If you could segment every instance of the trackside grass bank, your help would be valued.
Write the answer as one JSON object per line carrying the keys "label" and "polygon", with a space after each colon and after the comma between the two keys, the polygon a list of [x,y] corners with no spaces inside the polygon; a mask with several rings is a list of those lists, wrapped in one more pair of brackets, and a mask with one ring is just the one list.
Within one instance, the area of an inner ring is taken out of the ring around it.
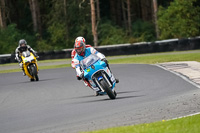
{"label": "trackside grass bank", "polygon": [[181,118],[173,120],[167,120],[169,121],[163,120],[158,122],[142,124],[130,126],[126,126],[113,128],[110,128],[102,130],[87,132],[81,132],[84,133],[200,133],[200,124],[199,126],[200,120],[200,114],[197,115],[191,116],[190,116],[183,118]]}
{"label": "trackside grass bank", "polygon": [[[62,68],[69,67],[72,65],[70,64],[59,64],[61,65],[57,65],[43,66],[39,66],[39,70],[47,69],[51,69]],[[23,70],[19,69],[11,69],[7,70],[0,70],[0,73],[9,73],[16,72],[20,72]],[[17,63],[16,65],[18,65]]]}
{"label": "trackside grass bank", "polygon": [[[171,52],[157,53],[149,54],[143,54],[135,55],[117,56],[107,57],[108,60],[110,64],[117,64],[132,63],[151,64],[161,63],[165,62],[184,61],[196,61],[200,62],[200,50],[194,50],[192,51]],[[39,68],[40,70],[45,69],[52,69],[59,68],[70,67],[71,59],[59,59],[57,60],[53,59],[55,60],[51,60],[39,61],[39,63],[44,64],[42,66],[39,64]],[[1,70],[0,68],[0,73],[18,72],[22,71],[19,69],[15,69]],[[14,66],[14,65],[18,66],[18,63],[12,63],[8,64],[0,65],[0,67],[10,66]],[[56,62],[62,62],[62,64],[57,64],[56,66]],[[51,63],[53,64],[48,64]],[[46,64],[48,65],[45,65]]]}
{"label": "trackside grass bank", "polygon": [[196,61],[200,62],[200,52],[198,49],[197,51],[193,51],[175,52],[159,53],[153,54],[144,54],[132,56],[121,56],[121,58],[118,58],[109,60],[109,63],[117,63],[121,64],[126,63],[136,63],[151,64],[162,63],[166,62],[183,61]]}

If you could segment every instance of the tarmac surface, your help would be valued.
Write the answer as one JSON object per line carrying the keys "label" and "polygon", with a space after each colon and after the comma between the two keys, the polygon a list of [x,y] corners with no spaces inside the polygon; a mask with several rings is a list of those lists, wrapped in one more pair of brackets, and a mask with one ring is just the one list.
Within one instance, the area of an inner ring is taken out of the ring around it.
{"label": "tarmac surface", "polygon": [[[111,64],[110,67],[115,76],[120,79],[120,83],[116,85],[117,98],[115,100],[111,100],[106,96],[94,96],[94,92],[89,88],[84,86],[83,82],[76,80],[74,68],[63,68],[44,70],[39,70],[39,75],[40,81],[36,82],[30,82],[26,76],[22,76],[22,72],[8,73],[4,73],[0,74],[0,133],[72,133],[76,133],[82,131],[89,131],[112,127],[139,124],[171,119],[200,112],[200,90],[197,80],[191,80],[198,78],[198,62],[177,62],[173,63],[165,63],[153,65],[143,64]],[[195,76],[189,72],[194,71]],[[175,70],[179,70],[179,72],[175,72]]]}
{"label": "tarmac surface", "polygon": [[[184,61],[180,62],[171,62],[155,64],[156,65],[162,68],[175,73],[175,74],[179,74],[180,77],[181,75],[186,78],[190,81],[195,83],[198,86],[200,86],[200,63],[195,61]],[[62,61],[46,62],[42,62],[38,61],[38,65],[41,66],[61,65],[64,64],[69,64],[72,62],[69,60],[60,60]],[[15,64],[9,65],[0,65],[0,70],[20,69],[18,63]],[[112,59],[112,57],[107,57],[110,58]]]}

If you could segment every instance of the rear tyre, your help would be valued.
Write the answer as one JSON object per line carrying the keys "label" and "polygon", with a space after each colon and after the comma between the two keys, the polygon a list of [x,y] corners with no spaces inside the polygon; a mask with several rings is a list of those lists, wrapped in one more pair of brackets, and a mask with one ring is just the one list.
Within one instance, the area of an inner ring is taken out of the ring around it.
{"label": "rear tyre", "polygon": [[115,91],[113,92],[106,81],[103,79],[104,80],[100,80],[100,84],[105,91],[109,97],[111,99],[115,99],[116,98]]}

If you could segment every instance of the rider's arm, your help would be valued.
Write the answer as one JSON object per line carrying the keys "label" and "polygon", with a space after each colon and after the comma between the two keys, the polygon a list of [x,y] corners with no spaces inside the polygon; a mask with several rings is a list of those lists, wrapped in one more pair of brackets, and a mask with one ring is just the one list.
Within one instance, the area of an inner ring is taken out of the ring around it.
{"label": "rider's arm", "polygon": [[34,54],[34,56],[38,57],[37,56],[36,51],[35,51],[28,45],[27,44],[27,49]]}
{"label": "rider's arm", "polygon": [[90,48],[92,54],[95,54],[103,61],[108,65],[108,62],[105,56],[106,55],[104,55],[93,48]]}
{"label": "rider's arm", "polygon": [[106,58],[103,54],[99,52],[95,49],[92,47],[91,46],[90,50],[92,54],[96,54],[100,59],[102,59]]}
{"label": "rider's arm", "polygon": [[76,72],[78,77],[80,77],[81,76],[83,72],[81,71],[80,64],[78,59],[74,58],[73,60],[75,67]]}
{"label": "rider's arm", "polygon": [[76,53],[75,49],[73,49],[71,53],[71,58],[73,59]]}
{"label": "rider's arm", "polygon": [[17,47],[15,51],[15,59],[19,62],[21,62],[19,55],[20,50],[19,52],[18,48],[20,47]]}

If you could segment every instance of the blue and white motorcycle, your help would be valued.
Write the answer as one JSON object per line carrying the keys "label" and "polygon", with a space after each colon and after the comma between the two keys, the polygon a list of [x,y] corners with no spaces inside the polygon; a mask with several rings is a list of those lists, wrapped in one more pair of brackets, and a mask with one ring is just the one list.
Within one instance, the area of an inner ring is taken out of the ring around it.
{"label": "blue and white motorcycle", "polygon": [[97,55],[93,54],[91,54],[80,62],[81,67],[84,72],[84,80],[89,83],[88,84],[90,87],[96,91],[101,95],[107,94],[108,95],[110,99],[115,99],[117,94],[115,90],[115,87],[116,81],[113,75],[107,66],[107,64],[103,61],[101,61],[99,57]]}

